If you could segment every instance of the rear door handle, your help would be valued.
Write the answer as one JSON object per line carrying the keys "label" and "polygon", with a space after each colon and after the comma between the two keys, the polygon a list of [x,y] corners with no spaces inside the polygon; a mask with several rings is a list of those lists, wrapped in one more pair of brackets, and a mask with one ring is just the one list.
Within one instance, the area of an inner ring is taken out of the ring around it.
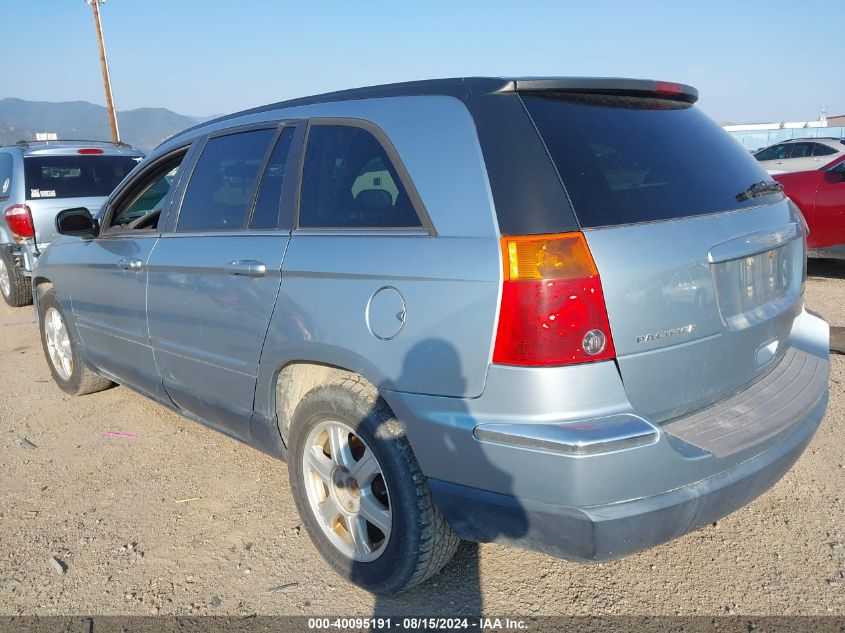
{"label": "rear door handle", "polygon": [[125,271],[140,272],[143,268],[143,263],[141,260],[134,258],[125,258],[120,260],[117,264],[118,268]]}
{"label": "rear door handle", "polygon": [[254,260],[233,260],[227,264],[226,268],[230,275],[239,276],[260,277],[265,275],[267,271],[266,264],[260,261]]}

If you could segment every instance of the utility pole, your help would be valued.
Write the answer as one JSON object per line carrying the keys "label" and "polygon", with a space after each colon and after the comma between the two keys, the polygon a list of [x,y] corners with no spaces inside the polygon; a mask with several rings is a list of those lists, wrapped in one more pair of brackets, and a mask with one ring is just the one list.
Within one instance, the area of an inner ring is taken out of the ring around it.
{"label": "utility pole", "polygon": [[116,115],[113,100],[107,61],[100,17],[99,5],[106,0],[86,0],[88,4],[92,7],[99,49],[99,54],[103,79],[104,83],[106,100],[106,105],[108,112],[112,141],[119,142],[120,138]]}

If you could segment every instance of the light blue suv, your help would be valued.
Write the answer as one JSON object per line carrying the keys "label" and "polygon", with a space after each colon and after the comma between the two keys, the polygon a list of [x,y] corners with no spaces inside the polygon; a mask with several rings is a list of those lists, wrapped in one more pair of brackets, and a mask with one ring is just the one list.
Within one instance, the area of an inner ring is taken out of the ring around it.
{"label": "light blue suv", "polygon": [[512,79],[472,78],[378,86],[274,104],[204,123],[163,142],[109,198],[102,210],[67,209],[56,220],[61,237],[41,256],[32,278],[44,349],[57,384],[68,393],[81,395],[122,383],[181,413],[289,462],[291,488],[304,524],[318,549],[338,572],[374,593],[395,593],[429,578],[449,560],[460,539],[505,542],[584,562],[609,560],[677,537],[747,504],[777,481],[798,458],[820,423],[827,404],[828,326],[804,309],[806,226],[799,212],[745,151],[694,106],[697,91],[681,84],[627,79],[553,78]]}

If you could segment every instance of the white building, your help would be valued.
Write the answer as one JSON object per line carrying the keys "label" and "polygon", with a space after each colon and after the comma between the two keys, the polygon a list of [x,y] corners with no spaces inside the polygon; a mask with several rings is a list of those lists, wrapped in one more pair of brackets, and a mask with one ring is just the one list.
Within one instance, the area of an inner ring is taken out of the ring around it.
{"label": "white building", "polygon": [[750,124],[731,124],[723,125],[723,128],[733,136],[748,150],[756,150],[786,140],[796,138],[813,138],[824,137],[845,138],[845,115],[838,115],[830,117],[822,117],[818,120],[810,121],[785,122]]}

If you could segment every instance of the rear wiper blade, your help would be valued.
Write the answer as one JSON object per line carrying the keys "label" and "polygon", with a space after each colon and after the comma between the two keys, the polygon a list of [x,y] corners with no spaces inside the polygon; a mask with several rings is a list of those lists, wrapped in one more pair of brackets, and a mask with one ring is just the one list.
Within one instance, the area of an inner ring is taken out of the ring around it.
{"label": "rear wiper blade", "polygon": [[777,193],[783,191],[783,185],[776,181],[773,180],[769,181],[761,181],[753,184],[743,191],[735,196],[736,200],[740,202],[750,199],[759,197],[766,194]]}

